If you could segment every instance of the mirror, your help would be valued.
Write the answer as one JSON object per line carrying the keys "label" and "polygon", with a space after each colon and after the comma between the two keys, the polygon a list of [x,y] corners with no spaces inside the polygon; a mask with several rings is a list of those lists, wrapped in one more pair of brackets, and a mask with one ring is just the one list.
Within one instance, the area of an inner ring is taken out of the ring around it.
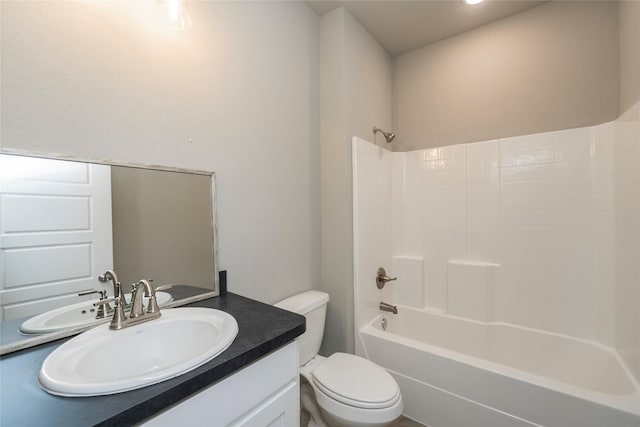
{"label": "mirror", "polygon": [[[110,269],[116,271],[125,293],[130,292],[130,284],[142,279],[152,279],[154,287],[164,287],[162,298],[166,306],[176,306],[218,295],[218,276],[216,259],[215,182],[213,173],[134,165],[120,165],[107,162],[84,162],[48,156],[0,153],[0,298],[1,354],[78,333],[109,319],[96,320],[94,304],[103,291],[113,297],[113,284],[100,282],[97,277]],[[61,320],[52,328],[25,328],[25,322],[46,318],[49,324],[54,317]],[[79,322],[68,322],[70,314],[83,317]]]}

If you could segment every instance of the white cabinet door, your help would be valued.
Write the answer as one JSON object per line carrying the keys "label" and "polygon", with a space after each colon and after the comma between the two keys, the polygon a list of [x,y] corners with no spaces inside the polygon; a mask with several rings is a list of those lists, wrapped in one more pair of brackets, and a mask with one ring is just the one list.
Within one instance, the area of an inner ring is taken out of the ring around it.
{"label": "white cabinet door", "polygon": [[298,426],[300,421],[299,400],[299,388],[297,382],[292,382],[258,406],[229,426],[234,427],[254,427],[258,426],[275,427],[291,427]]}
{"label": "white cabinet door", "polygon": [[96,276],[113,267],[112,242],[110,166],[6,155],[0,155],[0,320],[29,316],[78,301],[77,292],[104,287]]}
{"label": "white cabinet door", "polygon": [[252,427],[279,426],[298,427],[300,414],[299,403],[299,366],[298,345],[295,341],[282,348],[267,355],[232,375],[184,400],[168,408],[164,411],[141,423],[141,427],[208,427],[236,426]]}

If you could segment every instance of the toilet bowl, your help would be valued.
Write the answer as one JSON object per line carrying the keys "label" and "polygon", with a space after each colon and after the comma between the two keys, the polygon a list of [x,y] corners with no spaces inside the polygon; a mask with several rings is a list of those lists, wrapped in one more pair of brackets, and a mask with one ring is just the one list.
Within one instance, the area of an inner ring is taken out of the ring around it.
{"label": "toilet bowl", "polygon": [[299,338],[301,374],[304,379],[301,389],[302,406],[311,414],[310,427],[327,425],[349,427],[383,427],[390,424],[401,415],[403,408],[402,398],[397,384],[391,375],[382,368],[371,361],[355,355],[344,353],[335,353],[328,357],[318,355],[323,333],[327,305],[329,298],[327,293],[316,291],[310,291],[287,298],[274,306],[306,316],[307,321],[306,332]]}

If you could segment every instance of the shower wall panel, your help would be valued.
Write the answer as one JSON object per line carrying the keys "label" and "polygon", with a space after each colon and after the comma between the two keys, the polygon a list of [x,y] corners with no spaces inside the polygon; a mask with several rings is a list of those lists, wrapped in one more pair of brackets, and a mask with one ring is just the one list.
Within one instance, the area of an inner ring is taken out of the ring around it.
{"label": "shower wall panel", "polygon": [[[482,142],[405,152],[388,153],[361,139],[354,143],[354,179],[361,188],[354,190],[358,208],[354,220],[360,223],[355,240],[356,244],[366,243],[357,260],[361,292],[357,327],[377,313],[377,301],[406,304],[406,295],[412,294],[410,306],[463,317],[465,313],[474,313],[475,320],[509,323],[595,341],[616,348],[636,377],[640,377],[640,167],[640,109],[640,103],[616,121],[594,126]],[[415,279],[400,277],[379,292],[371,278],[378,266],[384,266],[391,275],[400,275],[404,261],[417,263]],[[460,277],[483,277],[465,283]],[[491,274],[487,276],[482,270],[491,265]],[[409,285],[411,293],[397,289]],[[422,286],[423,292],[416,292],[416,286]],[[422,282],[408,284],[407,279]]]}
{"label": "shower wall panel", "polygon": [[613,158],[614,123],[604,125],[402,153],[404,157],[404,181],[393,190],[402,194],[402,204],[394,204],[394,253],[425,257],[426,307],[447,312],[448,262],[452,260],[474,263],[499,264],[493,290],[485,295],[494,299],[476,303],[493,307],[486,320],[511,323],[611,343],[613,339],[612,306],[614,287],[612,245],[614,202]]}
{"label": "shower wall panel", "polygon": [[615,267],[616,205],[622,196],[617,189],[623,185],[616,181],[616,155],[629,157],[616,151],[616,121],[596,126],[401,153],[392,162],[392,226],[393,255],[423,257],[425,266],[424,281],[426,308],[447,312],[448,261],[499,264],[491,294],[491,312],[486,314],[488,320],[511,323],[614,344],[615,330],[614,320],[616,280]]}
{"label": "shower wall panel", "polygon": [[[391,177],[393,153],[357,137],[352,137],[353,192],[354,196],[353,215],[354,253],[359,255],[354,261],[354,281],[360,283],[358,294],[354,295],[355,311],[354,315],[356,327],[377,314],[381,296],[375,281],[377,268],[384,267],[390,275],[396,274],[391,268],[392,248],[391,217],[392,181]],[[360,338],[355,338],[355,349],[362,354],[362,344]]]}
{"label": "shower wall panel", "polygon": [[620,355],[632,372],[638,382],[640,382],[640,167],[640,101],[616,121],[615,138],[615,199],[614,234],[612,248],[614,263],[610,274],[615,277],[615,295],[611,304],[615,309],[612,321],[615,332],[615,345]]}

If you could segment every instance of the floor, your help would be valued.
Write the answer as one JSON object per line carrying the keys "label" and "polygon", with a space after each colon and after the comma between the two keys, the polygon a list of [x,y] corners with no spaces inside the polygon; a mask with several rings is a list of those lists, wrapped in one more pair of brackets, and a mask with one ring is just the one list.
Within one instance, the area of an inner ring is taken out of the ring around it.
{"label": "floor", "polygon": [[[404,416],[399,417],[390,427],[428,427],[418,422]],[[300,410],[300,427],[308,427],[310,416],[308,412],[301,405]],[[301,388],[307,387],[308,389],[309,386],[305,379],[301,377],[302,383]]]}
{"label": "floor", "polygon": [[[402,416],[392,424],[391,427],[426,427],[426,426],[408,418]],[[300,413],[300,427],[307,427],[309,420],[309,415],[307,411],[301,408]]]}
{"label": "floor", "polygon": [[418,422],[408,418],[401,416],[400,418],[393,423],[391,427],[427,427],[422,424]]}

